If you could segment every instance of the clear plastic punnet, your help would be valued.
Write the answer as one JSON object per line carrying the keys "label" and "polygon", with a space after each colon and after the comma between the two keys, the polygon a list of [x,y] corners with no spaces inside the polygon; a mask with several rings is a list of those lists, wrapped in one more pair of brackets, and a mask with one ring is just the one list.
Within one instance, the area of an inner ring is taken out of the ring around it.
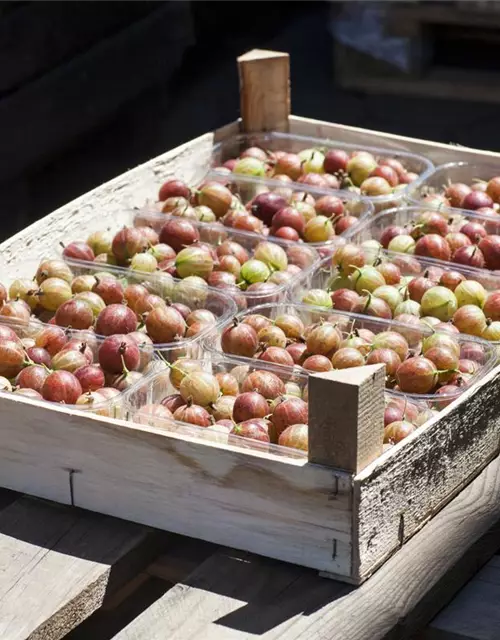
{"label": "clear plastic punnet", "polygon": [[[358,246],[366,266],[395,265],[402,280],[397,284],[391,283],[400,290],[403,303],[408,299],[408,286],[412,280],[422,277],[430,278],[439,286],[447,286],[446,276],[451,273],[454,278],[465,281],[475,281],[482,285],[483,291],[479,291],[478,296],[492,296],[492,301],[500,291],[500,273],[467,267],[462,265],[386,250],[370,244],[377,235],[376,231],[372,233],[362,230],[359,238],[351,237],[349,245]],[[320,268],[315,272],[311,288],[305,289],[291,299],[293,302],[322,305],[334,311],[334,292],[339,288],[343,289],[351,287],[352,283],[333,262],[331,256],[324,259]],[[500,348],[500,340],[493,329],[498,325],[491,325],[492,321],[498,322],[500,315],[496,315],[493,307],[491,313],[486,305],[478,298],[486,316],[486,326],[491,328],[484,336],[465,331],[462,325],[458,325],[461,334],[481,338],[490,342]],[[433,315],[426,312],[425,307],[421,307],[419,315],[411,311],[411,315],[432,326],[441,319],[429,317]],[[408,313],[405,309],[399,310],[391,308],[391,317],[395,317],[402,313]],[[470,302],[464,299],[459,305],[457,298],[457,309],[467,304],[476,304],[471,297]],[[440,321],[454,324],[453,316]],[[379,297],[375,289],[372,293],[373,298]],[[321,296],[321,301],[315,302],[316,295]],[[367,295],[367,291],[361,291],[360,295]],[[365,237],[370,238],[365,245]],[[394,210],[396,216],[400,210]]]}
{"label": "clear plastic punnet", "polygon": [[[240,207],[249,207],[254,198],[264,193],[271,192],[281,195],[285,202],[285,206],[303,201],[314,206],[315,201],[326,196],[338,198],[343,206],[330,217],[335,229],[341,227],[342,218],[356,218],[362,220],[373,214],[374,208],[367,198],[362,198],[357,194],[346,191],[338,191],[318,188],[310,185],[262,178],[258,179],[250,176],[212,171],[208,173],[202,184],[210,182],[219,182],[226,186],[234,195]],[[331,246],[335,246],[343,232],[336,233],[329,239],[315,241],[300,240],[299,242],[315,248],[321,254],[325,254]],[[161,213],[162,202],[148,202],[140,209],[140,213]],[[263,236],[274,241],[280,239],[270,233],[270,225],[264,224],[261,231],[248,231],[259,237]],[[205,224],[223,226],[225,215],[214,222],[201,222]],[[243,227],[235,228],[224,223],[224,228],[237,231],[248,230]],[[356,224],[354,220],[350,219],[349,222]]]}
{"label": "clear plastic punnet", "polygon": [[[269,422],[269,434],[270,442],[237,435],[238,429],[231,431],[237,424],[217,424],[212,411],[211,424],[200,426],[162,415],[162,402],[173,395],[179,393],[179,386],[172,383],[172,374],[175,370],[175,363],[170,366],[164,365],[163,369],[145,378],[142,384],[135,387],[127,393],[124,404],[125,416],[129,421],[171,434],[216,443],[220,445],[269,453],[276,455],[303,459],[307,457],[307,450],[277,444],[277,434],[270,420]],[[299,371],[289,373],[269,363],[242,362],[237,359],[211,352],[204,360],[194,361],[202,371],[214,374],[230,373],[237,378],[241,386],[248,375],[254,371],[264,371],[274,373],[284,384],[293,383],[296,393],[307,399],[307,375]],[[205,410],[208,417],[210,408],[208,406]]]}
{"label": "clear plastic punnet", "polygon": [[[471,163],[463,162],[448,163],[437,167],[421,181],[412,185],[407,194],[407,200],[411,203],[422,204],[422,199],[428,196],[437,194],[441,195],[450,184],[457,183],[462,183],[469,186],[479,182],[487,182],[491,179],[500,175],[500,163],[485,160],[484,162]],[[467,214],[474,214],[474,210],[462,209],[460,211]],[[434,206],[441,211],[445,208],[437,202]],[[432,203],[426,203],[426,208],[432,208]]]}
{"label": "clear plastic punnet", "polygon": [[209,334],[235,315],[237,308],[233,299],[223,291],[197,282],[193,283],[187,280],[176,279],[167,273],[157,272],[149,274],[141,272],[136,272],[130,269],[106,265],[100,263],[66,259],[66,263],[75,276],[84,275],[105,276],[106,274],[118,279],[124,287],[130,284],[141,284],[152,294],[159,296],[169,304],[181,304],[193,311],[200,309],[207,309],[215,316],[216,322],[212,325],[208,325],[195,334],[179,338],[171,342],[154,342],[154,349],[159,352],[167,360],[185,355],[192,357],[202,356],[202,340]]}
{"label": "clear plastic punnet", "polygon": [[[484,228],[483,235],[500,236],[500,214],[494,214],[495,218],[478,213],[455,208],[443,208],[436,212],[430,208],[421,204],[420,206],[409,206],[391,209],[380,213],[370,219],[366,219],[354,228],[350,229],[345,235],[347,242],[353,242],[359,244],[374,240],[380,242],[384,240],[383,235],[391,227],[398,227],[409,234],[413,228],[417,228],[423,223],[418,219],[421,215],[429,212],[438,214],[443,217],[446,223],[448,233],[460,233],[462,228],[470,223]],[[450,260],[442,260],[425,256],[425,260],[431,260],[436,263],[444,264],[454,269],[462,267],[474,271],[487,271],[500,274],[500,269],[488,269],[487,265],[480,267],[471,266],[454,259],[452,250],[450,247]],[[412,245],[407,254],[419,259],[424,257],[413,253],[416,246]],[[474,241],[470,240],[469,245],[479,244],[481,238],[478,234]],[[467,232],[469,239],[477,231],[473,228]],[[431,229],[428,233],[432,233]]]}
{"label": "clear plastic punnet", "polygon": [[[276,305],[263,305],[239,314],[235,321],[242,322],[249,314],[257,314],[270,319],[275,325],[277,319],[285,314],[299,318],[306,330],[312,326],[329,322],[338,327],[345,341],[354,337],[364,339],[362,330],[367,330],[376,336],[386,332],[394,332],[400,334],[407,342],[408,356],[421,354],[424,339],[440,333],[423,324],[410,324],[347,312],[343,312],[290,302]],[[405,399],[409,402],[417,403],[430,409],[440,410],[459,397],[463,391],[483,378],[497,364],[497,350],[493,344],[473,337],[459,334],[448,334],[458,345],[461,359],[476,358],[477,366],[476,371],[467,378],[467,384],[447,389],[447,394],[402,392],[396,389],[392,381],[387,390],[388,394]],[[223,353],[221,338],[222,333],[230,324],[220,328],[219,334],[214,334],[205,340],[207,350],[213,353]],[[252,358],[231,354],[225,355],[243,362],[260,362],[262,347]],[[279,364],[273,365],[291,373],[298,370],[309,374],[301,365],[295,363],[292,367]],[[368,342],[365,356],[378,346]],[[306,338],[300,337],[297,342],[303,342]]]}
{"label": "clear plastic punnet", "polygon": [[[240,310],[263,303],[284,300],[292,292],[310,285],[314,273],[320,265],[321,259],[317,249],[305,243],[294,243],[271,237],[267,238],[251,232],[240,231],[217,224],[212,224],[189,220],[197,231],[200,241],[216,248],[226,241],[231,241],[240,244],[248,253],[249,259],[256,257],[265,244],[271,242],[283,249],[284,265],[276,265],[276,269],[265,284],[274,283],[272,288],[263,287],[261,290],[243,289],[234,293],[231,287],[220,289],[232,297]],[[148,226],[159,232],[165,223],[170,220],[179,220],[174,216],[162,214],[138,212],[135,217],[134,225],[139,227]],[[297,273],[282,275],[286,270],[280,266],[294,265],[301,269]],[[331,246],[337,246],[345,242],[339,236]]]}
{"label": "clear plastic punnet", "polygon": [[[0,336],[4,330],[13,331],[18,339],[18,343],[24,352],[24,361],[17,372],[15,368],[7,369],[5,360],[2,360],[2,351],[0,347],[0,394],[15,395],[29,401],[36,400],[48,405],[56,404],[54,400],[47,400],[33,392],[34,388],[27,385],[27,381],[22,382],[18,377],[19,373],[31,365],[37,365],[46,371],[47,375],[53,371],[68,371],[74,374],[78,369],[78,363],[83,367],[92,364],[98,365],[104,376],[104,385],[107,391],[106,400],[102,394],[90,394],[82,389],[81,400],[74,404],[62,403],[66,409],[94,413],[102,416],[120,418],[123,414],[123,403],[126,392],[144,383],[147,377],[161,368],[162,364],[152,348],[146,344],[138,345],[139,355],[138,363],[133,370],[117,373],[104,368],[101,364],[107,365],[106,355],[101,353],[104,337],[96,336],[93,332],[67,329],[44,323],[34,319],[26,323],[13,320],[0,316]],[[50,354],[50,361],[42,364],[37,358],[41,352],[30,352],[31,347],[40,347]],[[3,378],[8,378],[11,388],[7,389],[1,383]],[[64,363],[64,354],[71,356]],[[100,387],[90,389],[99,392]],[[7,372],[16,373],[11,377]]]}
{"label": "clear plastic punnet", "polygon": [[[317,149],[323,152],[335,149],[350,153],[360,151],[370,152],[376,159],[394,159],[399,161],[407,172],[418,174],[418,178],[414,181],[413,186],[419,184],[431,174],[434,168],[432,162],[422,156],[399,150],[365,146],[362,141],[358,144],[348,144],[332,140],[290,134],[278,132],[270,132],[266,133],[243,134],[232,137],[215,145],[212,156],[212,166],[219,168],[228,160],[236,158],[244,151],[250,147],[258,147],[266,151],[284,151],[288,153],[297,153],[309,149]],[[407,198],[411,184],[406,184],[402,187],[397,187],[393,193],[387,195],[365,196],[373,205],[376,211],[396,206]]]}

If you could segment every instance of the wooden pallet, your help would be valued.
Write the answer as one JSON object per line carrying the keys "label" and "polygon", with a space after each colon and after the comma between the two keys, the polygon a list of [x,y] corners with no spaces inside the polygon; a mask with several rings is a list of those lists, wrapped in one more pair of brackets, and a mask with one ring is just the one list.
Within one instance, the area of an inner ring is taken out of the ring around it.
{"label": "wooden pallet", "polygon": [[[500,366],[407,440],[382,455],[383,374],[378,367],[312,376],[310,384],[310,448],[307,462],[156,431],[151,428],[47,406],[15,396],[0,398],[0,484],[7,488],[221,544],[310,567],[359,585],[394,554],[485,467],[499,453],[500,401]],[[140,206],[165,178],[175,175],[191,183],[200,180],[209,165],[213,139],[223,139],[240,130],[237,122],[213,134],[207,134],[130,171],[41,220],[0,246],[7,280],[31,275],[49,247],[112,223],[120,226],[125,206]],[[286,128],[295,133],[420,152],[438,163],[459,159],[498,158],[498,154],[452,147],[289,116],[288,56],[258,52],[240,59],[243,110],[248,130]],[[332,440],[332,415],[336,421]]]}
{"label": "wooden pallet", "polygon": [[495,460],[419,534],[380,570],[374,578],[358,588],[320,578],[310,570],[227,548],[157,531],[142,526],[2,490],[0,496],[0,635],[3,640],[166,640],[193,640],[239,640],[257,637],[267,640],[331,637],[337,640],[390,640],[411,638],[500,547],[500,459]]}
{"label": "wooden pallet", "polygon": [[[370,93],[382,93],[495,103],[500,102],[499,70],[488,62],[495,59],[500,45],[500,14],[497,3],[451,2],[399,2],[388,5],[385,28],[388,35],[407,39],[409,55],[409,70],[405,72],[396,68],[390,64],[337,42],[334,46],[335,79],[342,88]],[[457,66],[455,60],[441,60],[438,52],[454,46],[461,50],[477,55],[484,47],[484,62],[478,61],[475,66]]]}

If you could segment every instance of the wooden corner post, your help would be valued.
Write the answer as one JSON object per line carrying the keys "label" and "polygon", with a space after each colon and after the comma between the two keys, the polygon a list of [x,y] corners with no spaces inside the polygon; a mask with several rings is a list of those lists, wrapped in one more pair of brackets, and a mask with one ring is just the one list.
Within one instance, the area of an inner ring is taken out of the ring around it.
{"label": "wooden corner post", "polygon": [[283,131],[288,131],[288,120],[290,113],[290,67],[288,54],[279,52],[255,49],[237,58],[239,72],[240,86],[240,103],[243,131],[248,132],[270,131],[274,130]]}
{"label": "wooden corner post", "polygon": [[356,474],[381,454],[383,450],[385,365],[378,364],[316,374],[309,376],[309,462],[338,468]]}

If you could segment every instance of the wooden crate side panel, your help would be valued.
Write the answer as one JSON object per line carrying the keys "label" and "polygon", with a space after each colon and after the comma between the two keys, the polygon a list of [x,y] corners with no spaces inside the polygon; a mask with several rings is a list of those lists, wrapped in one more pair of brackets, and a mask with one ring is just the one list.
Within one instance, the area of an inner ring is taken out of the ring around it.
{"label": "wooden crate side panel", "polygon": [[354,558],[354,573],[365,579],[473,479],[500,450],[500,367],[497,367],[482,381],[463,394],[460,400],[452,404],[420,431],[415,432],[408,440],[395,447],[355,477],[354,506],[353,545],[359,552],[359,558]]}
{"label": "wooden crate side panel", "polygon": [[199,442],[135,427],[131,424],[49,408],[4,396],[0,398],[0,485],[36,495],[190,536],[350,577],[351,565],[351,476],[300,460],[284,459],[264,453],[248,452],[209,442]]}
{"label": "wooden crate side panel", "polygon": [[397,149],[423,155],[432,161],[436,166],[451,162],[487,162],[491,160],[496,162],[500,161],[500,153],[485,150],[471,149],[466,147],[451,145],[365,129],[341,124],[337,124],[295,116],[290,116],[290,133],[308,136],[327,138],[341,142],[371,146],[390,149]]}
{"label": "wooden crate side panel", "polygon": [[213,133],[208,133],[155,158],[131,170],[85,194],[41,219],[7,240],[0,245],[0,275],[3,282],[5,276],[10,280],[20,277],[32,277],[41,259],[56,252],[58,242],[87,237],[91,231],[109,228],[117,229],[129,220],[131,207],[143,207],[147,200],[154,199],[162,182],[173,176],[194,184],[203,178],[208,168],[214,137]]}

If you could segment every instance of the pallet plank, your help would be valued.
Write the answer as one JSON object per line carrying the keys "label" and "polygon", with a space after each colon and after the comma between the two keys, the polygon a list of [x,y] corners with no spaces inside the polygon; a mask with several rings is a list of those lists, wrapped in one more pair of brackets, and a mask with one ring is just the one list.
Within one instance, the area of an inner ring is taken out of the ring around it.
{"label": "pallet plank", "polygon": [[459,593],[448,607],[438,615],[431,625],[431,630],[456,634],[468,640],[494,640],[500,636],[500,586],[483,581],[477,576]]}
{"label": "pallet plank", "polygon": [[[427,593],[447,582],[447,594],[459,588],[470,575],[456,570],[463,562],[469,567],[471,558],[466,551],[470,547],[474,555],[481,554],[481,546],[473,545],[500,517],[500,459],[496,458],[482,474],[428,524],[422,532],[411,540],[367,582],[355,589],[340,583],[319,578],[309,570],[222,548],[182,582],[169,591],[116,636],[114,640],[193,640],[201,637],[205,640],[240,640],[258,635],[263,640],[318,640],[333,637],[337,640],[376,640],[409,638],[424,625],[440,604],[434,597],[425,598]],[[418,620],[409,616],[416,606],[420,606]],[[450,570],[454,570],[454,580],[451,585],[445,576]]]}
{"label": "pallet plank", "polygon": [[[439,613],[420,636],[418,640],[430,640],[439,638],[458,637],[468,640],[494,640],[500,636],[500,557],[496,554],[472,579],[456,596],[450,604]],[[497,527],[496,544],[500,544],[500,526]]]}
{"label": "pallet plank", "polygon": [[60,638],[100,606],[111,586],[116,585],[115,568],[124,579],[129,573],[117,565],[149,538],[149,530],[140,526],[22,497],[0,512],[0,637],[12,640],[38,639],[53,640]]}

